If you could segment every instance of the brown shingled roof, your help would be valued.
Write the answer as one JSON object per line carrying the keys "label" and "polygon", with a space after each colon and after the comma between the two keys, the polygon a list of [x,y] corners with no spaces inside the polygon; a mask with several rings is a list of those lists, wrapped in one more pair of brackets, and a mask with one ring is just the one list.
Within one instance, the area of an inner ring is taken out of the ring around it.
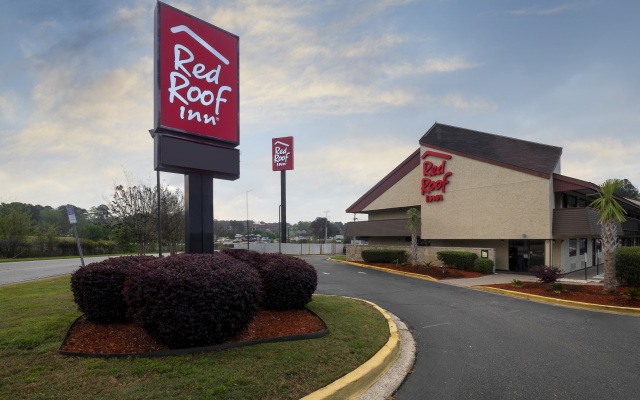
{"label": "brown shingled roof", "polygon": [[562,148],[518,139],[471,130],[442,124],[436,122],[424,135],[420,140],[420,144],[426,146],[475,159],[503,166],[542,177],[551,177],[560,159]]}

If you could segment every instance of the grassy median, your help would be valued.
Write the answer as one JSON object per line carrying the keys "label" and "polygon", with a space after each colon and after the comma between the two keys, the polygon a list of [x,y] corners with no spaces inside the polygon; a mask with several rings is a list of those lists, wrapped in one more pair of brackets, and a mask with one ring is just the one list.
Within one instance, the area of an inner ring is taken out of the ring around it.
{"label": "grassy median", "polygon": [[300,341],[258,345],[203,354],[153,359],[89,359],[59,356],[57,351],[69,326],[80,315],[72,299],[68,276],[1,287],[0,288],[0,399],[28,398],[33,399],[156,399],[161,398],[184,399],[297,399],[326,385],[356,368],[376,353],[388,340],[388,327],[382,315],[367,303],[338,297],[316,295],[308,307],[322,318],[331,332],[323,338]]}

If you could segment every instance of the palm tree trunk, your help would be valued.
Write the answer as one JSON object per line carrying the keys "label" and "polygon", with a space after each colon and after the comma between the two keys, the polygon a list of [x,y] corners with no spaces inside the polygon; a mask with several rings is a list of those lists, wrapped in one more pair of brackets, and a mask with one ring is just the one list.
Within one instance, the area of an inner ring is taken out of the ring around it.
{"label": "palm tree trunk", "polygon": [[615,292],[616,288],[616,279],[615,256],[615,250],[617,243],[617,233],[616,224],[612,222],[602,223],[602,241],[604,257],[604,292]]}
{"label": "palm tree trunk", "polygon": [[616,276],[615,263],[614,252],[609,250],[605,246],[604,251],[604,288],[603,288],[605,292],[615,292],[616,288]]}
{"label": "palm tree trunk", "polygon": [[417,235],[414,228],[414,231],[412,232],[411,245],[411,249],[412,265],[416,266],[417,264]]}

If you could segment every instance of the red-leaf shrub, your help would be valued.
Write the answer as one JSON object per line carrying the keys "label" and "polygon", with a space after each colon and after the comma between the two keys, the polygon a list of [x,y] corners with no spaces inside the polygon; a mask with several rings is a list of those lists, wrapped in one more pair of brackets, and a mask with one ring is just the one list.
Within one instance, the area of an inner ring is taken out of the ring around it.
{"label": "red-leaf shrub", "polygon": [[256,251],[249,250],[243,249],[224,249],[220,252],[229,255],[236,259],[247,263],[253,267],[257,268],[266,262],[266,257],[268,257],[268,254],[263,254]]}
{"label": "red-leaf shrub", "polygon": [[530,268],[530,272],[532,273],[541,281],[547,283],[551,283],[555,282],[562,275],[562,271],[559,267],[553,266],[549,266],[541,265]]}
{"label": "red-leaf shrub", "polygon": [[247,264],[221,253],[213,254],[182,254],[155,260],[143,266],[132,267],[126,280],[123,293],[129,307],[129,313],[133,320],[158,341],[172,348],[185,348],[220,343],[232,337],[247,325],[256,315],[260,298],[260,279],[256,271]]}
{"label": "red-leaf shrub", "polygon": [[125,256],[111,258],[98,262],[89,264],[77,270],[71,277],[71,287],[75,302],[88,319],[97,322],[106,323],[123,321],[127,319],[127,305],[121,293],[123,288],[128,267],[156,259],[152,256]]}
{"label": "red-leaf shrub", "polygon": [[302,259],[277,253],[263,255],[266,262],[258,266],[257,269],[261,277],[264,294],[260,306],[265,309],[282,310],[303,309],[306,304],[310,302],[317,287],[317,273],[314,267]]}
{"label": "red-leaf shrub", "polygon": [[248,263],[257,270],[261,278],[263,296],[259,306],[265,309],[282,310],[302,309],[311,301],[312,295],[315,291],[317,286],[317,273],[314,267],[302,259],[277,253],[259,253],[255,251],[240,249],[224,249],[223,253],[228,254],[237,259]]}

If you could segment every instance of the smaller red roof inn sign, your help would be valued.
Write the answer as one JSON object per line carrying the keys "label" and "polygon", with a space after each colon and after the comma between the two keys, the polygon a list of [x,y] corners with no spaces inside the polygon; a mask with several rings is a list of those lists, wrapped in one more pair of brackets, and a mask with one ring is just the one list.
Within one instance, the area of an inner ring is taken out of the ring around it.
{"label": "smaller red roof inn sign", "polygon": [[163,3],[158,1],[156,8],[155,127],[189,134],[200,135],[235,145],[239,145],[239,37]]}
{"label": "smaller red roof inn sign", "polygon": [[272,171],[289,170],[294,170],[293,151],[293,137],[285,137],[281,138],[272,138]]}

